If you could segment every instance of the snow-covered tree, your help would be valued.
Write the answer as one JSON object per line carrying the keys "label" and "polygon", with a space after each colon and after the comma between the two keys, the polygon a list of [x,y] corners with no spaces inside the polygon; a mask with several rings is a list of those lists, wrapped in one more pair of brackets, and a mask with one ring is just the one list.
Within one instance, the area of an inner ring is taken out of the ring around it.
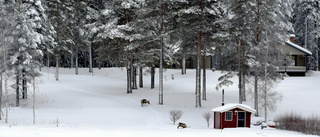
{"label": "snow-covered tree", "polygon": [[[1,15],[0,22],[0,53],[1,51],[0,61],[1,65],[0,66],[1,80],[0,85],[1,83],[0,96],[0,115],[1,113],[0,119],[1,121],[3,112],[2,111],[2,104],[4,97],[5,99],[6,112],[5,115],[5,123],[8,123],[8,109],[9,105],[8,94],[8,81],[10,75],[11,75],[10,71],[11,72],[8,68],[9,63],[8,59],[9,57],[8,52],[8,48],[13,41],[13,36],[12,32],[13,32],[15,25],[14,27],[15,22],[13,14],[13,8],[14,6],[12,1],[6,1],[0,0],[0,17]],[[4,85],[4,88],[1,86]],[[3,88],[4,90],[4,95],[3,92]]]}
{"label": "snow-covered tree", "polygon": [[319,68],[318,61],[319,63],[318,53],[319,49],[320,27],[320,2],[315,0],[295,0],[293,6],[293,21],[294,31],[296,36],[295,41],[298,45],[300,45],[314,53],[312,58],[309,61],[311,69],[315,69],[318,70]]}
{"label": "snow-covered tree", "polygon": [[41,34],[43,34],[42,41],[41,46],[40,44],[40,49],[41,49],[44,55],[42,62],[45,66],[50,67],[50,55],[54,54],[53,53],[53,49],[57,46],[57,44],[54,37],[56,36],[56,33],[52,23],[48,18],[48,11],[47,13],[48,7],[46,1],[47,0],[42,0],[41,3],[41,4],[43,8],[45,10],[40,12],[44,12],[44,15],[41,13],[43,17],[45,20],[41,22],[42,26],[40,30]]}
{"label": "snow-covered tree", "polygon": [[[56,67],[55,78],[58,82],[59,78],[59,75],[60,53],[63,48],[61,44],[61,35],[64,33],[61,33],[62,29],[62,18],[64,17],[62,13],[61,12],[62,3],[59,1],[52,0],[48,0],[46,1],[46,5],[47,7],[46,12],[48,16],[48,20],[52,25],[54,29],[55,33],[54,39],[56,44],[56,46],[52,49],[53,55],[54,59],[55,57],[56,63],[55,61]],[[49,55],[48,56],[47,60],[49,59]],[[46,54],[50,54],[50,52],[49,52]]]}
{"label": "snow-covered tree", "polygon": [[228,6],[227,11],[228,15],[222,26],[226,32],[221,35],[217,37],[222,39],[223,46],[217,47],[216,52],[217,53],[216,57],[223,58],[223,59],[218,67],[219,68],[228,72],[226,74],[219,78],[220,83],[217,85],[217,89],[223,86],[227,86],[234,83],[228,79],[234,76],[234,75],[238,75],[239,81],[239,104],[244,100],[243,95],[244,95],[243,91],[244,91],[242,87],[244,80],[242,76],[247,72],[248,68],[248,56],[249,46],[251,46],[254,40],[255,35],[253,31],[255,25],[253,16],[255,11],[254,12],[255,0],[249,0],[245,1],[241,0],[232,0],[234,1],[229,1],[225,3]]}
{"label": "snow-covered tree", "polygon": [[[78,32],[77,27],[77,23],[76,19],[80,17],[74,17],[76,13],[76,11],[74,7],[74,3],[75,4],[73,0],[60,1],[52,0],[46,0],[45,2],[46,8],[46,12],[48,16],[48,22],[50,22],[54,29],[54,33],[55,35],[53,36],[55,45],[52,50],[52,56],[55,58],[56,70],[55,76],[56,80],[59,80],[59,66],[67,66],[71,67],[72,66],[73,58],[73,54],[74,54],[73,50],[75,47],[75,40],[74,40],[77,34],[82,34],[80,30],[80,32]],[[82,39],[77,38],[77,43],[79,42],[80,43]],[[83,5],[83,2],[79,2],[78,5]],[[50,52],[46,53],[50,55]]]}
{"label": "snow-covered tree", "polygon": [[98,20],[87,25],[89,29],[91,34],[94,36],[93,41],[95,43],[100,43],[101,46],[98,49],[99,55],[102,55],[98,58],[101,60],[102,59],[110,61],[114,61],[122,63],[126,66],[127,70],[127,93],[132,93],[132,85],[133,77],[135,77],[133,73],[134,68],[134,63],[136,59],[135,54],[138,46],[135,41],[140,39],[141,35],[137,34],[137,30],[134,29],[133,25],[136,18],[134,11],[135,9],[139,8],[139,2],[129,0],[121,1],[116,0],[114,1],[108,1],[101,3],[104,5],[100,6],[92,6],[90,10],[91,13],[97,12],[99,16],[90,16]]}
{"label": "snow-covered tree", "polygon": [[[245,1],[241,0],[236,0],[225,2],[228,6],[228,18],[223,26],[228,34],[220,36],[225,44],[225,47],[218,47],[217,50],[225,60],[222,61],[221,69],[229,71],[219,79],[220,82],[217,87],[233,84],[234,83],[228,79],[237,74],[239,78],[239,104],[245,99],[245,91],[243,87],[246,82],[245,76],[251,74],[255,77],[254,80],[255,98],[255,109],[258,109],[258,90],[263,90],[258,88],[258,80],[276,80],[280,78],[279,73],[276,73],[276,68],[282,64],[283,58],[282,54],[280,52],[279,47],[286,39],[291,28],[290,19],[292,9],[289,1],[267,0],[269,1],[255,0],[249,0]],[[269,90],[264,90],[266,94]],[[237,54],[237,57],[233,56]]]}
{"label": "snow-covered tree", "polygon": [[43,54],[39,47],[42,41],[43,35],[38,31],[42,28],[41,23],[44,19],[43,9],[40,0],[34,1],[23,1],[25,2],[17,1],[15,4],[15,8],[14,13],[16,20],[15,28],[13,32],[14,37],[14,41],[8,49],[8,55],[10,55],[10,63],[9,68],[14,69],[16,77],[16,95],[17,93],[16,100],[16,106],[19,106],[19,88],[20,84],[19,81],[23,76],[23,81],[29,81],[34,77],[40,76],[39,70],[40,72],[41,61]]}
{"label": "snow-covered tree", "polygon": [[[258,13],[256,12],[255,18],[257,22],[255,34],[255,43],[250,52],[253,58],[250,62],[255,73],[255,80],[260,80],[264,81],[265,85],[262,89],[257,88],[259,82],[253,82],[256,84],[254,89],[263,91],[265,98],[260,98],[264,102],[265,120],[267,120],[267,111],[272,109],[267,105],[271,104],[267,101],[273,96],[269,96],[274,85],[273,82],[267,82],[270,81],[277,81],[282,79],[282,75],[276,72],[277,68],[283,64],[284,58],[279,47],[285,41],[288,39],[288,34],[292,27],[290,22],[290,18],[292,9],[289,1],[280,1],[274,0],[266,1],[256,0],[256,11],[260,11]],[[254,92],[258,95],[258,90]],[[268,22],[264,21],[268,19]],[[262,70],[264,71],[257,71]]]}
{"label": "snow-covered tree", "polygon": [[[70,1],[66,9],[67,10],[69,11],[68,15],[69,25],[68,23],[66,27],[70,27],[71,35],[70,34],[71,40],[72,42],[67,44],[69,45],[72,56],[70,59],[70,66],[73,66],[73,56],[75,56],[75,74],[78,74],[79,62],[80,58],[82,60],[86,60],[87,56],[86,54],[89,53],[89,72],[92,72],[92,59],[91,44],[90,40],[92,36],[87,32],[87,28],[85,26],[89,20],[86,19],[88,18],[83,18],[87,16],[87,10],[88,6],[90,6],[86,0],[76,0],[74,1]],[[81,65],[83,66],[87,66],[86,61]],[[79,58],[79,55],[83,55],[81,56]]]}
{"label": "snow-covered tree", "polygon": [[221,1],[212,1],[208,0],[204,1],[197,0],[199,1],[177,1],[177,5],[175,11],[179,25],[183,31],[180,32],[188,32],[192,38],[193,41],[189,41],[187,45],[195,46],[197,58],[196,77],[196,107],[201,107],[201,68],[200,64],[201,60],[201,54],[204,42],[204,37],[210,38],[214,34],[216,30],[216,26],[218,26],[218,22],[223,12],[223,7]]}
{"label": "snow-covered tree", "polygon": [[[175,60],[173,56],[175,45],[175,43],[170,43],[170,38],[171,40],[170,34],[173,30],[172,29],[172,7],[174,3],[171,1],[165,1],[167,0],[161,1],[151,0],[146,2],[142,4],[143,6],[136,11],[137,19],[134,26],[142,36],[141,40],[137,41],[137,45],[140,45],[138,49],[139,54],[137,54],[137,58],[140,64],[142,65],[151,67],[153,73],[154,66],[159,65],[159,104],[163,105],[163,65],[171,65]],[[154,76],[152,78],[154,81]]]}

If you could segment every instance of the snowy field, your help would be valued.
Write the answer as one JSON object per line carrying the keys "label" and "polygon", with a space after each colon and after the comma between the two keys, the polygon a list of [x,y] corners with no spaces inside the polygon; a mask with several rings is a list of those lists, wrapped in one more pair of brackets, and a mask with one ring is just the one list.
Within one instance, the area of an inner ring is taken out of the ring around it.
{"label": "snowy field", "polygon": [[[207,101],[202,101],[202,108],[195,108],[195,70],[187,70],[187,75],[181,75],[181,70],[166,70],[164,74],[164,105],[158,105],[158,72],[156,75],[155,88],[151,90],[150,79],[150,75],[144,75],[144,88],[138,88],[138,90],[133,90],[133,94],[126,94],[126,70],[119,68],[107,68],[99,70],[95,68],[93,74],[88,73],[88,69],[80,69],[79,75],[74,75],[74,69],[60,69],[60,81],[56,81],[54,77],[54,69],[42,68],[43,73],[42,77],[37,79],[36,104],[36,125],[31,124],[33,120],[32,111],[32,97],[29,90],[28,100],[22,100],[20,107],[10,107],[8,124],[4,124],[4,120],[0,120],[0,137],[167,137],[171,136],[178,137],[207,137],[211,136],[226,137],[232,137],[236,136],[245,137],[314,137],[295,132],[278,130],[270,128],[261,130],[260,127],[228,129],[221,130],[213,129],[212,118],[210,121],[210,127],[208,128],[202,114],[209,111],[213,108],[221,105],[221,91],[216,91],[215,88],[220,72],[207,71]],[[283,100],[279,102],[277,110],[269,113],[271,120],[280,114],[294,112],[305,116],[314,115],[320,115],[320,109],[317,109],[320,102],[320,93],[319,89],[320,73],[316,72],[311,72],[309,77],[294,77],[286,78],[278,85],[277,89],[283,96]],[[225,103],[238,103],[238,98],[237,79],[234,77],[234,85],[230,87],[225,87]],[[180,110],[184,112],[182,118],[177,121],[187,123],[189,128],[183,129],[177,129],[170,120],[169,113],[172,110]],[[144,98],[149,99],[151,104],[146,107],[140,107],[140,100]],[[248,101],[243,103],[248,105],[253,106],[250,95],[247,95]],[[12,104],[14,104],[14,97],[12,97]],[[170,78],[174,74],[174,79]]]}

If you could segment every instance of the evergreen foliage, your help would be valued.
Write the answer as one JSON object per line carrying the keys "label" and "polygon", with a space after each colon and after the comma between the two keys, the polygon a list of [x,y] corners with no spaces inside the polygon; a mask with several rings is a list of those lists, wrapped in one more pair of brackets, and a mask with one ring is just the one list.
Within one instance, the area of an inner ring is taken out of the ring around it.
{"label": "evergreen foliage", "polygon": [[[24,71],[28,80],[39,75],[39,69],[41,65],[56,66],[57,70],[56,75],[58,81],[58,67],[75,67],[77,72],[77,67],[98,66],[108,66],[127,67],[127,93],[132,93],[132,89],[138,88],[135,85],[136,67],[151,67],[154,73],[154,67],[160,67],[159,74],[161,80],[162,66],[184,65],[186,58],[196,58],[197,71],[196,82],[196,107],[201,107],[201,81],[200,60],[207,52],[214,57],[214,69],[227,72],[218,80],[217,89],[234,83],[230,79],[238,74],[239,80],[239,103],[245,100],[245,84],[254,77],[256,94],[264,92],[267,96],[268,87],[258,87],[257,83],[281,80],[282,76],[276,72],[277,68],[283,64],[284,58],[279,48],[288,38],[289,33],[295,31],[297,38],[296,44],[305,45],[314,52],[318,50],[320,33],[319,28],[319,2],[312,0],[298,0],[294,1],[286,0],[232,0],[228,1],[216,0],[117,0],[110,1],[96,0],[25,0],[21,1],[7,0],[1,0],[1,14],[0,25],[7,26],[11,15],[16,17],[11,27],[1,28],[0,36],[2,51],[7,51],[8,62],[3,61],[11,77],[16,76],[18,85]],[[159,83],[160,96],[162,96],[163,83]],[[176,60],[184,60],[179,64]],[[293,29],[290,20],[294,25]],[[164,103],[159,100],[159,104]],[[92,68],[88,71],[92,72]]]}
{"label": "evergreen foliage", "polygon": [[313,57],[309,59],[309,64],[311,68],[310,69],[318,70],[320,66],[315,66],[317,65],[319,61],[318,56],[319,47],[320,43],[319,44],[320,32],[320,3],[319,1],[311,0],[296,0],[294,4],[293,5],[293,21],[292,19],[295,34],[296,38],[295,39],[295,43],[302,46],[307,49],[313,53]]}

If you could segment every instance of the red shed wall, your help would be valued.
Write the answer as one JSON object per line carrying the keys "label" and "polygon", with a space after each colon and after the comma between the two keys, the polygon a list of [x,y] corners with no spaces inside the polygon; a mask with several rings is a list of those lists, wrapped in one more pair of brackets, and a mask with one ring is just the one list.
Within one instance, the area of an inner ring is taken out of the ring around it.
{"label": "red shed wall", "polygon": [[222,112],[222,122],[223,120],[222,124],[222,128],[236,128],[237,126],[237,115],[235,115],[235,109],[230,110],[228,111],[232,111],[232,121],[226,121],[225,119],[226,115],[225,111],[223,114]]}
{"label": "red shed wall", "polygon": [[[250,128],[251,118],[251,113],[238,108],[234,108],[236,109],[232,109],[228,111],[232,111],[232,121],[226,121],[225,118],[226,114],[225,116],[225,112],[221,114],[223,115],[220,116],[222,116],[221,118],[222,124],[220,123],[223,129],[224,128],[234,128],[238,127],[238,115],[235,111],[241,112],[245,112],[245,127],[246,127]],[[216,111],[215,113],[217,113]]]}
{"label": "red shed wall", "polygon": [[221,129],[220,126],[221,122],[220,124],[220,113],[218,112],[214,112],[214,128],[217,129]]}
{"label": "red shed wall", "polygon": [[251,124],[251,112],[246,112],[246,123],[245,127],[246,127],[250,128]]}

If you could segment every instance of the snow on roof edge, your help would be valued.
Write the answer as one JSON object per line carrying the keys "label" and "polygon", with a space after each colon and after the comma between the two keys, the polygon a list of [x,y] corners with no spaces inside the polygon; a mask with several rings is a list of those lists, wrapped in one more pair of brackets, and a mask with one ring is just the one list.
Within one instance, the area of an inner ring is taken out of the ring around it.
{"label": "snow on roof edge", "polygon": [[295,37],[295,34],[291,34],[288,36],[292,37]]}
{"label": "snow on roof edge", "polygon": [[249,106],[242,104],[226,104],[226,105],[218,107],[215,108],[210,111],[217,112],[221,112],[219,113],[224,112],[225,112],[232,109],[237,108],[244,109],[242,110],[248,111],[252,113],[254,113],[257,111],[253,109]]}
{"label": "snow on roof edge", "polygon": [[312,53],[308,50],[294,43],[293,43],[289,40],[285,42],[287,43],[287,44],[305,53],[309,55],[312,55]]}

